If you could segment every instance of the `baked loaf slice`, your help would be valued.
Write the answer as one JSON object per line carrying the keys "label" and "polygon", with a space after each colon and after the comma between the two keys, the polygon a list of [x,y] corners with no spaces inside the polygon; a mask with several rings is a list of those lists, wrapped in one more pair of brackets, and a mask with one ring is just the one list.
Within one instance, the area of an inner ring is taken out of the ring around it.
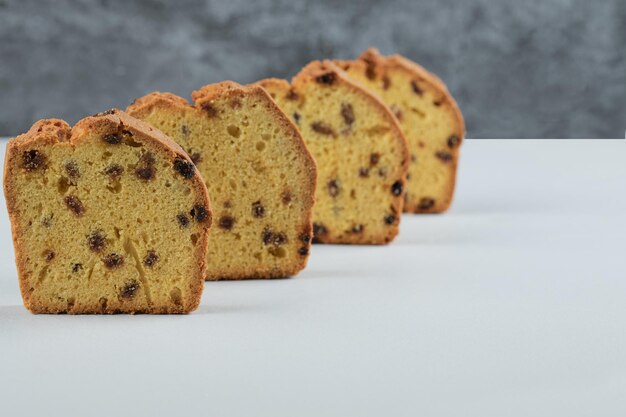
{"label": "baked loaf slice", "polygon": [[206,86],[192,94],[196,106],[190,105],[185,99],[168,93],[153,93],[137,100],[128,109],[129,113],[152,124],[170,136],[186,149],[206,181],[212,198],[216,221],[209,247],[207,280],[287,277],[295,274],[306,266],[311,240],[311,211],[313,206],[316,175],[315,163],[305,146],[297,129],[281,111],[262,88],[255,86],[245,87],[231,81]]}
{"label": "baked loaf slice", "polygon": [[406,142],[396,121],[385,105],[371,94],[350,80],[341,69],[329,61],[315,61],[306,66],[292,81],[291,86],[286,80],[270,79],[259,82],[274,98],[300,129],[307,145],[318,164],[318,185],[314,215],[314,237],[316,242],[329,243],[382,244],[390,242],[398,232],[399,216],[402,211],[405,178],[408,164],[408,154]]}
{"label": "baked loaf slice", "polygon": [[187,313],[197,308],[202,293],[211,213],[206,187],[187,154],[177,145],[159,131],[116,109],[80,120],[72,129],[66,122],[56,119],[40,120],[28,132],[8,142],[5,164],[4,188],[12,229],[20,287],[25,306],[34,313]]}
{"label": "baked loaf slice", "polygon": [[441,80],[415,63],[399,55],[384,57],[375,49],[369,49],[354,61],[336,61],[352,78],[379,95],[397,117],[409,144],[411,159],[407,180],[407,191],[404,212],[431,213],[443,212],[449,208],[453,196],[459,150],[464,134],[464,122],[460,111],[455,101]]}

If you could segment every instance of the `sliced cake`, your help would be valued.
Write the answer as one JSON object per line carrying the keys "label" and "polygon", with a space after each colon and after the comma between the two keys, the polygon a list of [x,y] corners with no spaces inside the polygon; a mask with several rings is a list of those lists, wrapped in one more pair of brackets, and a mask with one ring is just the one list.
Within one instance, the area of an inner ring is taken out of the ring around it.
{"label": "sliced cake", "polygon": [[137,100],[127,109],[130,114],[151,124],[170,136],[186,149],[206,181],[213,202],[215,221],[208,256],[207,278],[212,280],[223,279],[274,278],[292,276],[306,266],[311,240],[311,212],[314,200],[316,177],[315,163],[305,146],[297,129],[262,88],[255,86],[244,87],[231,81],[207,86],[193,93],[194,105],[190,105],[185,99],[168,93],[153,93]]}
{"label": "sliced cake", "polygon": [[291,86],[286,80],[268,79],[259,82],[273,97],[299,128],[308,147],[318,164],[318,186],[314,211],[314,238],[317,243],[387,244],[396,236],[403,204],[405,179],[408,163],[408,153],[406,141],[394,117],[380,100],[355,83],[339,68],[330,61],[315,61],[306,66],[292,81]]}
{"label": "sliced cake", "polygon": [[459,108],[443,82],[417,64],[399,55],[383,56],[375,49],[369,49],[355,61],[336,61],[353,79],[377,94],[388,105],[399,121],[409,145],[411,157],[407,179],[405,211],[417,213],[432,213],[443,212],[449,208],[453,196],[459,151],[464,134],[464,122]]}
{"label": "sliced cake", "polygon": [[12,229],[20,287],[25,306],[35,313],[187,313],[197,308],[202,293],[211,211],[206,187],[188,155],[170,139],[156,129],[117,110],[113,110],[80,120],[73,128],[60,119],[39,120],[28,132],[8,142],[5,163],[4,188]]}

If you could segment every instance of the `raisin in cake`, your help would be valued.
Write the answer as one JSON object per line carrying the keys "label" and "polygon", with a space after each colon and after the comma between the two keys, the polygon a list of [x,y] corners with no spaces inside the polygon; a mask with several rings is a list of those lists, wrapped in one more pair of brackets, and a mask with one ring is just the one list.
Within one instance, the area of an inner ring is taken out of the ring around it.
{"label": "raisin in cake", "polygon": [[376,49],[369,49],[354,61],[340,61],[336,62],[352,77],[363,85],[379,95],[390,108],[399,121],[410,147],[411,159],[407,179],[405,211],[418,213],[431,212],[443,212],[450,206],[454,190],[459,149],[464,133],[464,122],[460,111],[455,101],[441,80],[415,63],[398,55],[383,57]]}
{"label": "raisin in cake", "polygon": [[300,129],[307,145],[318,164],[318,186],[314,211],[314,236],[316,242],[329,243],[382,244],[392,241],[398,232],[399,216],[402,211],[404,186],[408,160],[407,145],[400,128],[386,106],[375,97],[354,83],[331,61],[317,62],[309,63],[293,80],[291,85],[284,80],[270,79],[259,82],[274,98]]}
{"label": "raisin in cake", "polygon": [[311,211],[313,206],[316,175],[315,163],[305,146],[297,129],[281,111],[262,88],[255,86],[245,87],[231,81],[207,86],[192,94],[196,105],[191,105],[183,98],[167,93],[153,93],[137,100],[127,109],[131,114],[150,123],[170,136],[186,149],[207,182],[215,213],[215,225],[209,247],[207,277],[212,280],[221,279],[276,278],[293,275],[306,266],[311,238]]}
{"label": "raisin in cake", "polygon": [[115,109],[81,120],[72,128],[60,119],[39,120],[28,132],[8,142],[5,165],[4,188],[12,228],[20,286],[25,306],[35,313],[186,313],[197,308],[202,293],[211,211],[206,187],[188,155],[170,139],[157,130]]}

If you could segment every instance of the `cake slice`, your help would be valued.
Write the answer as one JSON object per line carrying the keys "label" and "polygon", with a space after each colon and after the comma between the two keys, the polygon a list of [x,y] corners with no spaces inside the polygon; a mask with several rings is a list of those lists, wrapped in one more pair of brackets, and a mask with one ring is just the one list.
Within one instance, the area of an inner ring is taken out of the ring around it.
{"label": "cake slice", "polygon": [[404,211],[418,213],[438,213],[449,209],[453,196],[459,151],[464,134],[464,122],[459,108],[443,82],[417,64],[399,55],[383,56],[375,49],[369,49],[355,61],[336,61],[352,78],[377,94],[388,105],[399,121],[409,145],[411,157],[407,181],[407,191]]}
{"label": "cake slice", "polygon": [[207,190],[188,155],[170,139],[157,130],[116,109],[80,120],[72,129],[66,122],[56,119],[40,120],[28,132],[8,142],[5,162],[4,189],[12,230],[20,288],[25,306],[34,313],[188,313],[198,306],[202,291],[211,214]]}
{"label": "cake slice", "polygon": [[384,244],[389,242],[397,235],[404,194],[404,187],[408,161],[407,144],[394,117],[381,101],[349,79],[345,73],[330,61],[315,61],[306,66],[292,81],[291,86],[286,80],[268,79],[259,82],[274,98],[300,129],[307,145],[318,164],[318,186],[314,211],[314,237],[316,242],[327,243],[372,244]]}
{"label": "cake slice", "polygon": [[153,93],[137,100],[128,109],[130,114],[146,121],[166,133],[186,149],[206,181],[213,202],[215,221],[208,256],[207,280],[223,279],[277,278],[293,275],[306,266],[311,240],[311,212],[314,200],[316,173],[315,163],[305,146],[297,129],[280,110],[265,91],[257,86],[244,87],[231,81],[206,86],[192,94],[196,105],[191,105],[183,98],[167,93]]}

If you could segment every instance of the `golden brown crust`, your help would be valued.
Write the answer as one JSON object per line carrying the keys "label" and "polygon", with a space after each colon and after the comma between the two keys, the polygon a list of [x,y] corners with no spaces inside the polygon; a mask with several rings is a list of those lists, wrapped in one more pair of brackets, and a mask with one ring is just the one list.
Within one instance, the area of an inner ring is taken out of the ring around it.
{"label": "golden brown crust", "polygon": [[[212,111],[214,101],[227,99],[234,103],[239,99],[245,96],[254,96],[259,98],[270,114],[275,116],[274,120],[285,132],[285,136],[289,137],[292,145],[301,158],[308,182],[300,184],[302,190],[310,190],[303,204],[303,212],[307,213],[299,228],[311,232],[311,213],[314,203],[314,193],[317,181],[316,164],[305,145],[299,131],[291,121],[282,111],[264,89],[256,85],[244,86],[232,81],[226,81],[214,84],[207,85],[192,93],[193,105],[188,102],[183,98],[169,93],[154,92],[136,100],[126,109],[131,115],[144,120],[156,109],[164,109],[170,112],[188,111],[193,113],[195,117],[204,118]],[[310,250],[310,242],[304,246],[307,250],[307,254],[301,257],[288,267],[259,271],[254,268],[242,268],[214,271],[209,268],[206,280],[232,280],[255,279],[284,278],[294,275],[306,267]]]}
{"label": "golden brown crust", "polygon": [[268,78],[266,79],[260,80],[256,83],[263,88],[272,88],[272,87],[283,90],[288,91],[291,87],[290,83],[286,79],[272,78]]}
{"label": "golden brown crust", "polygon": [[265,92],[257,86],[253,85],[245,86],[232,81],[225,81],[217,83],[206,85],[197,90],[192,92],[192,97],[197,107],[201,108],[203,104],[209,102],[226,97],[232,98],[249,94],[264,94]]}
{"label": "golden brown crust", "polygon": [[360,55],[358,59],[350,61],[342,60],[333,61],[344,70],[349,68],[374,78],[382,78],[389,72],[394,71],[404,73],[408,78],[419,80],[421,88],[433,91],[434,95],[438,97],[438,106],[453,116],[454,122],[452,127],[454,135],[458,138],[458,144],[452,149],[447,150],[452,156],[452,160],[447,163],[451,173],[448,178],[434,204],[424,204],[423,199],[414,200],[409,199],[405,202],[404,211],[414,213],[439,213],[444,212],[451,206],[456,180],[456,172],[458,164],[459,149],[465,134],[465,126],[462,114],[456,102],[441,79],[414,62],[400,55],[383,56],[376,48],[369,48]]}
{"label": "golden brown crust", "polygon": [[[280,91],[285,95],[289,94],[299,96],[307,84],[318,84],[317,78],[332,74],[336,83],[344,85],[358,95],[368,101],[375,110],[386,122],[392,130],[392,136],[396,138],[402,150],[401,175],[402,181],[405,182],[406,172],[408,168],[409,160],[408,146],[403,133],[395,118],[386,105],[377,97],[356,83],[338,66],[331,61],[326,60],[322,61],[313,61],[306,65],[292,80],[291,84],[284,79],[270,78],[258,81],[257,84],[271,91]],[[367,236],[358,233],[348,234],[341,234],[331,230],[327,230],[322,234],[316,234],[315,243],[331,243],[377,245],[386,244],[392,241],[399,232],[399,214],[403,211],[404,197],[399,194],[390,207],[391,212],[398,218],[392,224],[387,227],[385,233],[375,236]]]}
{"label": "golden brown crust", "polygon": [[133,117],[142,120],[145,115],[150,113],[154,107],[164,107],[182,108],[186,109],[190,108],[195,110],[194,106],[190,105],[188,101],[183,98],[167,92],[156,92],[156,91],[136,99],[127,107],[126,112]]}
{"label": "golden brown crust", "polygon": [[175,143],[161,132],[146,124],[129,116],[120,110],[113,109],[81,120],[72,129],[65,121],[58,119],[47,119],[36,122],[28,132],[9,141],[5,155],[4,176],[4,193],[10,219],[20,288],[25,307],[34,313],[103,314],[129,313],[172,314],[188,313],[196,309],[199,304],[203,289],[203,279],[206,268],[206,253],[212,217],[212,212],[208,193],[203,181],[197,173],[190,178],[191,183],[199,202],[204,204],[207,209],[207,217],[201,228],[202,232],[198,238],[198,247],[203,248],[196,257],[197,270],[194,274],[198,279],[193,280],[189,288],[189,295],[181,305],[174,307],[170,305],[162,306],[151,305],[147,308],[110,308],[92,309],[76,307],[68,309],[51,306],[32,300],[29,285],[27,281],[27,257],[19,239],[23,232],[20,228],[15,205],[17,191],[14,186],[14,177],[21,174],[11,170],[17,166],[17,159],[25,150],[36,149],[40,150],[66,141],[72,148],[87,140],[87,133],[105,133],[123,129],[132,133],[139,140],[160,149],[173,160],[179,157],[192,164],[188,155]]}

